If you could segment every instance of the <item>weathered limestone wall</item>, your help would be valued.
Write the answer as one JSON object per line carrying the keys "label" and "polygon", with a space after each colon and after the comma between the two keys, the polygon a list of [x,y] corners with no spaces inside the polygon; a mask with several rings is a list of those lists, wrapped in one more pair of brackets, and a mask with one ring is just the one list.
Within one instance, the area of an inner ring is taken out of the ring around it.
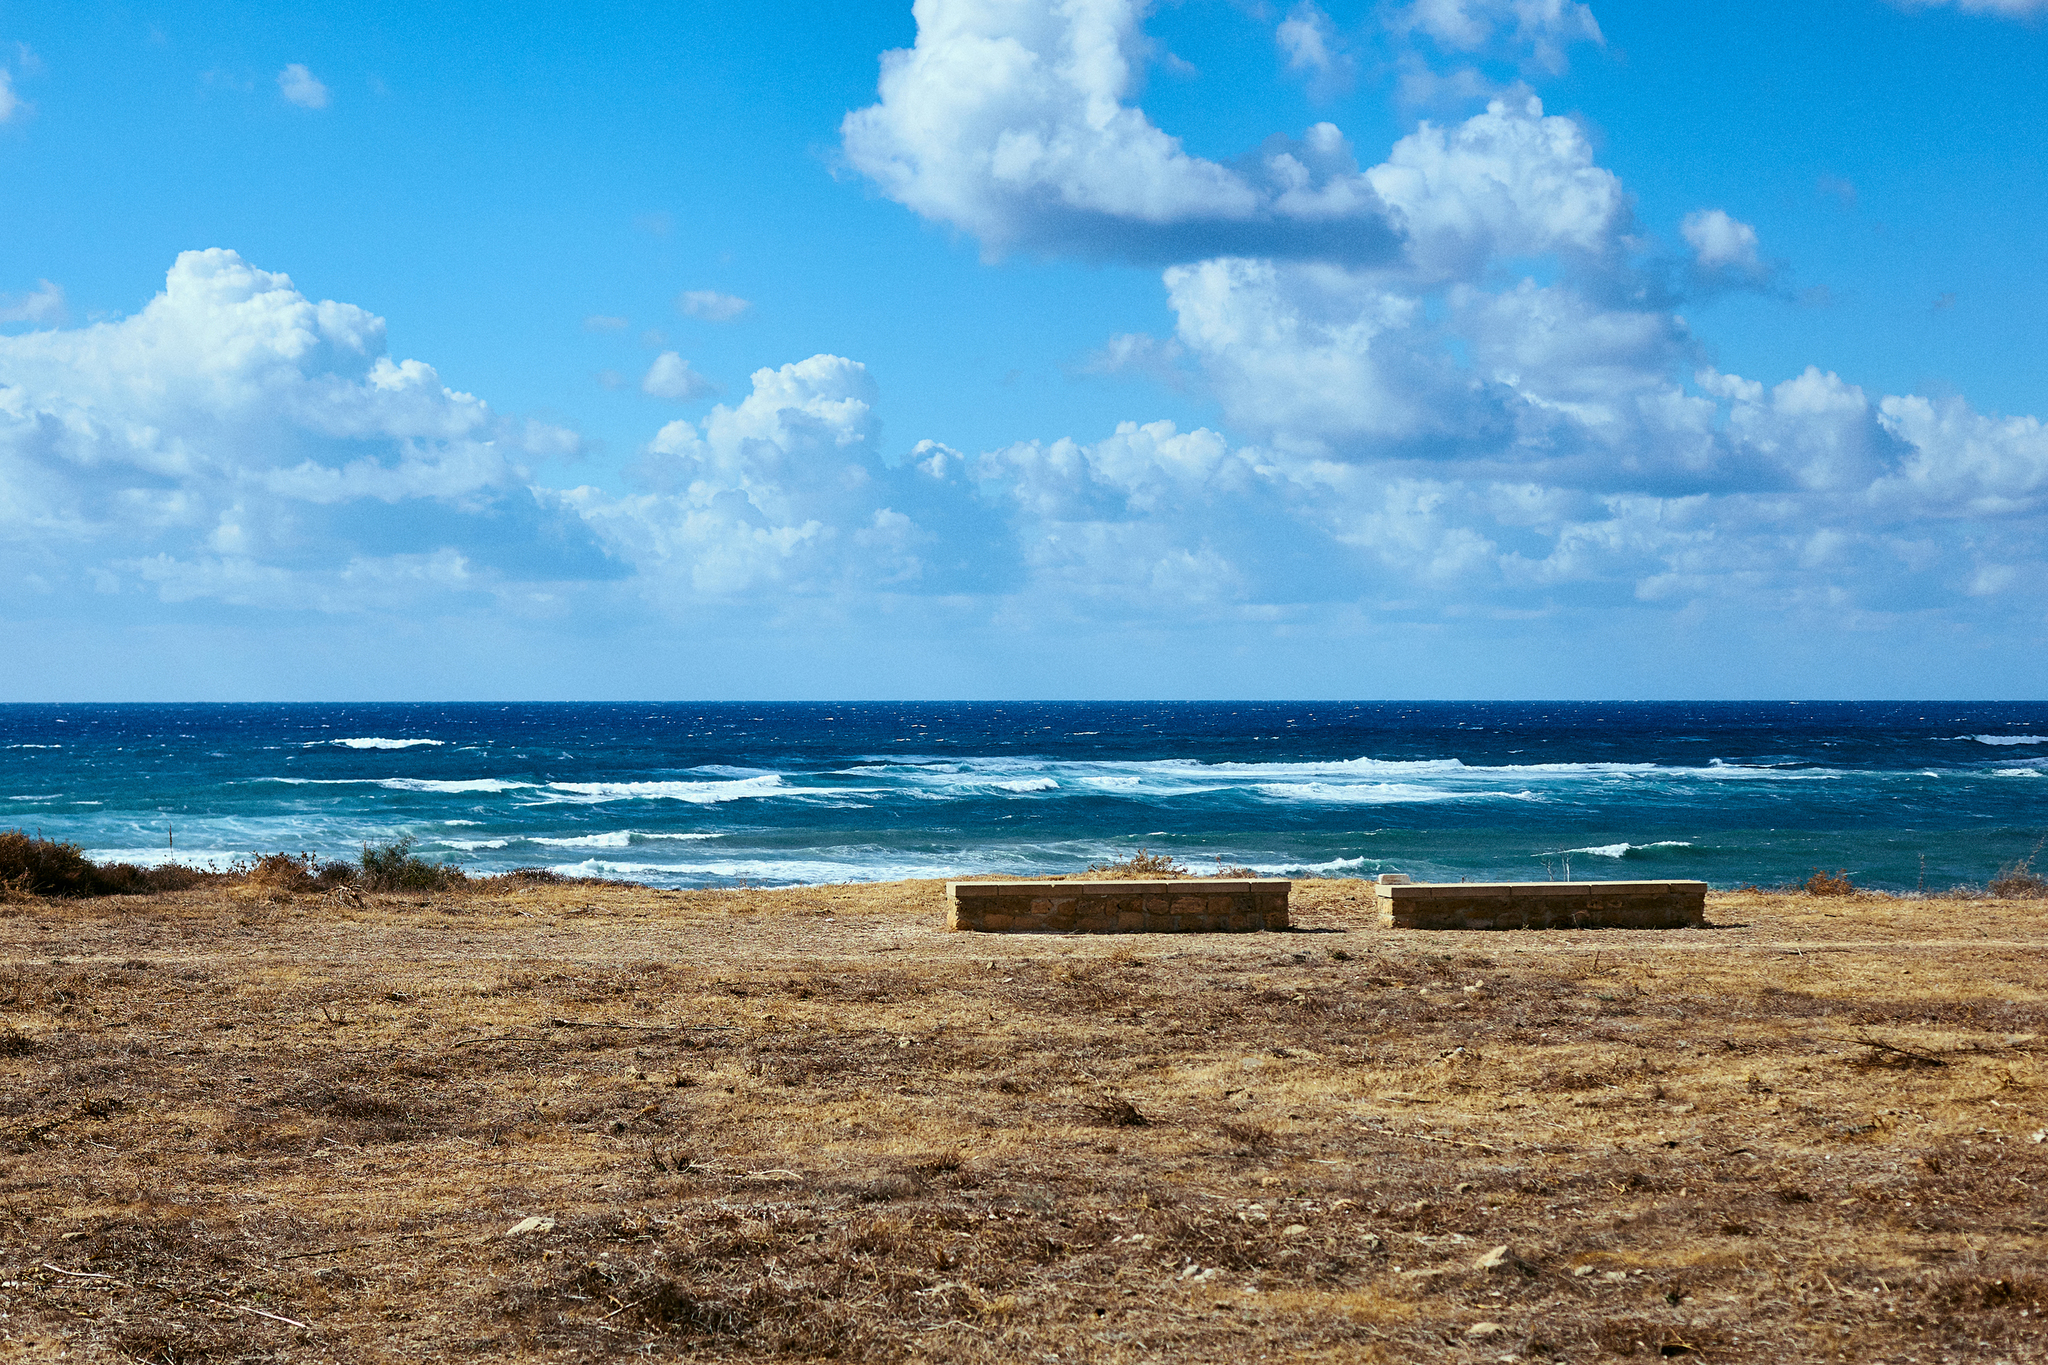
{"label": "weathered limestone wall", "polygon": [[1378,884],[1375,889],[1381,927],[1427,929],[1674,928],[1703,922],[1707,884],[1699,881],[1645,881],[1639,882],[1447,883]]}
{"label": "weathered limestone wall", "polygon": [[1136,933],[1141,932],[1239,932],[1288,928],[1289,880],[1232,880],[1191,878],[1154,881],[1116,880],[955,881],[947,884],[947,929],[998,932]]}

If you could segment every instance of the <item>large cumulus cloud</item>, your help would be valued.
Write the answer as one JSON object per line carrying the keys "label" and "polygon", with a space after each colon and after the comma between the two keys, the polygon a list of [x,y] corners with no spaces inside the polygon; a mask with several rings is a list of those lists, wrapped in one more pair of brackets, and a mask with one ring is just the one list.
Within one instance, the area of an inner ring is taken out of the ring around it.
{"label": "large cumulus cloud", "polygon": [[1336,127],[1318,123],[1297,140],[1278,139],[1242,164],[1229,166],[1192,155],[1128,101],[1142,49],[1143,0],[916,0],[916,46],[883,55],[879,103],[847,115],[841,132],[848,160],[888,195],[925,216],[973,234],[993,253],[1012,248],[1155,259],[1223,251],[1332,254],[1351,259],[1381,258],[1395,247],[1386,210]]}
{"label": "large cumulus cloud", "polygon": [[[1361,168],[1340,131],[1327,123],[1228,166],[1195,160],[1129,101],[1145,6],[1128,0],[925,0],[915,48],[884,56],[880,103],[846,120],[847,153],[887,195],[1000,251],[1013,247],[1172,259],[1163,274],[1175,335],[1111,337],[1098,366],[1194,384],[1221,406],[1223,431],[1151,436],[1158,424],[1129,423],[1101,441],[1033,440],[986,456],[982,473],[1004,484],[1034,566],[1078,593],[1136,593],[1150,569],[1179,555],[1201,600],[1257,612],[1346,593],[1449,613],[1531,613],[1620,605],[1760,611],[2038,613],[2044,604],[2038,553],[2048,452],[2035,419],[1985,417],[1961,401],[1875,395],[1818,368],[1769,383],[1715,371],[1680,311],[1687,296],[1778,287],[1759,232],[1720,206],[1702,206],[1658,234],[1637,221],[1625,186],[1597,162],[1585,133],[1526,89],[1499,91],[1465,119],[1422,122],[1377,164]],[[1590,10],[1563,0],[1422,0],[1383,11],[1382,25],[1417,52],[1515,58],[1528,73],[1560,69],[1571,44],[1602,42]],[[1338,38],[1319,9],[1298,5],[1276,24],[1276,41],[1297,68],[1326,68]],[[1309,573],[1274,565],[1274,536],[1317,546]],[[1168,473],[1193,467],[1229,473],[1211,484]],[[1197,467],[1168,443],[1204,452]]]}
{"label": "large cumulus cloud", "polygon": [[226,249],[180,255],[159,294],[133,317],[0,338],[0,530],[17,573],[48,590],[85,578],[100,591],[152,584],[167,598],[211,597],[251,606],[333,606],[433,593],[489,594],[515,583],[603,577],[618,571],[575,514],[528,481],[522,459],[574,450],[573,432],[503,419],[476,397],[444,387],[430,365],[386,357],[382,320],[349,304],[308,300],[285,276],[254,268]]}

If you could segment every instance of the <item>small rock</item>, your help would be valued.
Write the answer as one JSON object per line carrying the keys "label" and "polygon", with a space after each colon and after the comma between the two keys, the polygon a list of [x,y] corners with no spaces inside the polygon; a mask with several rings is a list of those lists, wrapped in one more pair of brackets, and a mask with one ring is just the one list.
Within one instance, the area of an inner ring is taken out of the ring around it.
{"label": "small rock", "polygon": [[1467,1327],[1465,1335],[1468,1339],[1479,1341],[1487,1340],[1504,1335],[1506,1330],[1501,1324],[1490,1321],[1483,1321]]}
{"label": "small rock", "polygon": [[1360,1246],[1369,1253],[1379,1253],[1383,1251],[1385,1246],[1383,1239],[1376,1234],[1367,1233],[1360,1240]]}
{"label": "small rock", "polygon": [[1606,1282],[1613,1283],[1625,1282],[1628,1277],[1625,1271],[1608,1271],[1601,1275],[1601,1279]]}
{"label": "small rock", "polygon": [[1474,1263],[1475,1268],[1482,1271],[1493,1272],[1514,1268],[1518,1263],[1509,1246],[1503,1243],[1481,1255]]}
{"label": "small rock", "polygon": [[1459,1182],[1455,1188],[1456,1193],[1463,1194],[1471,1192],[1475,1187],[1472,1181]]}
{"label": "small rock", "polygon": [[506,1231],[505,1236],[516,1236],[551,1231],[556,1227],[556,1221],[553,1217],[539,1216],[531,1216],[516,1223]]}
{"label": "small rock", "polygon": [[1584,1278],[1593,1276],[1596,1272],[1596,1267],[1589,1265],[1580,1265],[1572,1271],[1573,1276],[1579,1278]]}
{"label": "small rock", "polygon": [[2048,1129],[2042,1129],[2036,1131],[2030,1135],[2030,1141],[2037,1144],[2048,1142]]}
{"label": "small rock", "polygon": [[1282,1235],[1291,1237],[1307,1233],[1308,1229],[1305,1225],[1296,1223],[1289,1225],[1282,1229]]}

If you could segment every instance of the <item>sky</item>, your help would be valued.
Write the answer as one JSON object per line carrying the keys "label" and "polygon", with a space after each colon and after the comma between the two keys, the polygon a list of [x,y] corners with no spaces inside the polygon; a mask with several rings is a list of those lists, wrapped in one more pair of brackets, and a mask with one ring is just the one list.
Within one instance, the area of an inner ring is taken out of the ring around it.
{"label": "sky", "polygon": [[2048,0],[1851,0],[1824,6],[1491,0],[927,0],[901,5],[0,3],[0,630],[0,701],[720,698],[2043,698],[2048,681]]}

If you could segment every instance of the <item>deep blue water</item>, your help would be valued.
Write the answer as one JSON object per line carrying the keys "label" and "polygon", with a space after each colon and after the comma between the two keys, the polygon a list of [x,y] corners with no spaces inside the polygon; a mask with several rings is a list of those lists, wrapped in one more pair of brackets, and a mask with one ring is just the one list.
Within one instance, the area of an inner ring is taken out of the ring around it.
{"label": "deep blue water", "polygon": [[1574,879],[1684,875],[1723,886],[1804,878],[1816,867],[1847,869],[1858,883],[1896,889],[1982,881],[2048,834],[2048,703],[1311,703],[503,704],[0,706],[0,823],[78,842],[98,859],[166,860],[213,864],[280,849],[352,858],[361,845],[413,835],[421,852],[482,872],[537,865],[664,886],[766,884],[1031,871],[1066,872],[1143,847],[1212,868],[1216,857],[1271,873],[1541,879],[1570,859]]}

